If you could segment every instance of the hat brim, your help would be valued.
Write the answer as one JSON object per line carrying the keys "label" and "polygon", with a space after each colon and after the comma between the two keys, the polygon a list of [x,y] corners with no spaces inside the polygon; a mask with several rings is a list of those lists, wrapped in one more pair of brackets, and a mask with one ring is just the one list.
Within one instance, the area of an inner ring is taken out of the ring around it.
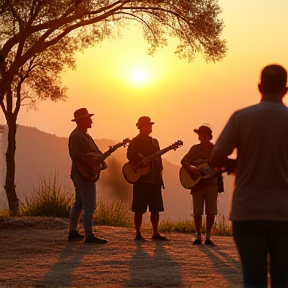
{"label": "hat brim", "polygon": [[139,129],[144,126],[147,125],[153,125],[156,123],[154,122],[146,122],[148,123],[144,123],[140,125],[137,125],[138,123],[136,125],[138,129]]}
{"label": "hat brim", "polygon": [[193,131],[198,134],[201,133],[203,133],[211,135],[212,133],[212,131],[205,130],[201,129],[194,129]]}
{"label": "hat brim", "polygon": [[94,114],[85,114],[87,115],[83,115],[77,118],[70,120],[74,122],[75,122],[80,120],[84,118],[92,117]]}

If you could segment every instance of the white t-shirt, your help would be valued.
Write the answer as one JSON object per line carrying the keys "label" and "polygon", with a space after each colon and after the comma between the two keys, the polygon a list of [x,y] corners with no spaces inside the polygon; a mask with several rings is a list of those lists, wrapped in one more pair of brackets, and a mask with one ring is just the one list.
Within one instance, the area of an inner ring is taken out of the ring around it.
{"label": "white t-shirt", "polygon": [[232,207],[230,217],[230,221],[261,220],[265,220],[288,221],[288,109],[283,103],[272,101],[261,101],[260,103],[235,112],[229,120],[216,143],[220,153],[224,155],[230,155],[236,147],[237,151],[237,161],[236,184],[232,202]]}

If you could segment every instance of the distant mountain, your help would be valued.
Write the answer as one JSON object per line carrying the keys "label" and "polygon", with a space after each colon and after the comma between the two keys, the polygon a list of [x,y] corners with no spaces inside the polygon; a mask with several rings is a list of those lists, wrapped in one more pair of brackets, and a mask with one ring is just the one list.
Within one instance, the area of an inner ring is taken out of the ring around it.
{"label": "distant mountain", "polygon": [[[54,173],[58,173],[58,181],[64,189],[73,191],[73,186],[70,177],[71,161],[68,152],[68,138],[60,137],[40,131],[35,128],[19,126],[17,131],[16,148],[16,188],[19,199],[23,201],[25,195],[31,195],[33,188],[39,186],[40,177],[47,180],[52,177]],[[161,219],[169,219],[174,220],[183,219],[191,219],[191,197],[188,190],[184,189],[179,182],[179,172],[180,166],[173,164],[166,160],[164,154],[163,159],[164,171],[163,175],[165,184],[165,188],[163,191],[163,196],[165,208],[165,212],[161,213]],[[109,168],[105,170],[101,171],[100,178],[97,183],[97,197],[107,201],[122,199],[130,206],[132,195],[132,185],[126,182],[122,174],[121,169],[123,165],[127,161],[125,148],[121,147],[105,160]],[[3,188],[5,176],[5,155],[7,144],[7,129],[4,129],[0,144],[0,202],[3,207],[7,205],[6,195]],[[224,214],[227,220],[227,214],[230,208],[231,194],[233,177],[227,176],[224,179],[227,192],[220,195],[219,200],[219,213]],[[103,153],[118,142],[108,139],[96,139],[95,142]],[[148,215],[144,217],[144,222],[149,221]]]}

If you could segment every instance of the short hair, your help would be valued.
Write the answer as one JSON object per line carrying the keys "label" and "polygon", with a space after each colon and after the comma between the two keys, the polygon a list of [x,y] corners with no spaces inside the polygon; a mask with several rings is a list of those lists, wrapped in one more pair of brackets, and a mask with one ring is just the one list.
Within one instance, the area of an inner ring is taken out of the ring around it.
{"label": "short hair", "polygon": [[264,68],[261,73],[261,84],[262,92],[268,94],[277,94],[281,93],[286,86],[287,78],[287,72],[283,67],[279,65],[273,64],[274,65],[269,65]]}

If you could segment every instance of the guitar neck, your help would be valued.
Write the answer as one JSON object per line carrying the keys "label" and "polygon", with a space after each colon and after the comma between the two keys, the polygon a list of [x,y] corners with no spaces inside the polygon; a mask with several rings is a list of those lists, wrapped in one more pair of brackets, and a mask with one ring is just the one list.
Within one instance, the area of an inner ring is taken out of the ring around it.
{"label": "guitar neck", "polygon": [[112,154],[118,147],[115,148],[115,146],[111,147],[110,147],[107,151],[102,154],[102,160],[104,160]]}
{"label": "guitar neck", "polygon": [[170,147],[167,147],[159,151],[144,158],[141,162],[144,161],[142,162],[147,161],[151,161],[157,157],[158,157],[164,154],[170,150],[174,148],[172,146],[168,146]]}
{"label": "guitar neck", "polygon": [[115,151],[122,146],[124,146],[128,141],[124,142],[122,142],[110,147],[107,151],[102,154],[102,159],[103,161],[108,157]]}

